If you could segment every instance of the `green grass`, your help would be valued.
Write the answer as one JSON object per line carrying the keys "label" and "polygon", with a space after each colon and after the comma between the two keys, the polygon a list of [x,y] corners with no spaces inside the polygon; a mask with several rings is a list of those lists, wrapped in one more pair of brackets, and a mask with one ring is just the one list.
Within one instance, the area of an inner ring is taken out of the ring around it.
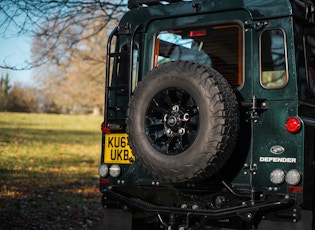
{"label": "green grass", "polygon": [[27,229],[31,228],[52,229],[60,228],[65,229],[87,229],[96,223],[101,217],[100,194],[98,190],[98,181],[97,168],[100,159],[101,141],[100,125],[103,117],[96,117],[85,115],[64,115],[9,113],[0,113],[0,227],[8,228]]}

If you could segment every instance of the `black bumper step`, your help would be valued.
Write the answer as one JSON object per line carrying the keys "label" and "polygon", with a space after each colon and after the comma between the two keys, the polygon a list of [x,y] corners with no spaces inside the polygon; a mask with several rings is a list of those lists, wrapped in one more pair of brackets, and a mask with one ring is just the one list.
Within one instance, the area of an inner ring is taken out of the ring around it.
{"label": "black bumper step", "polygon": [[243,205],[233,207],[218,209],[201,209],[181,208],[160,206],[147,202],[137,198],[129,198],[112,191],[113,190],[105,190],[103,197],[103,205],[110,208],[110,205],[106,204],[108,202],[117,201],[114,208],[118,208],[119,205],[121,209],[122,208],[134,209],[160,214],[167,214],[182,215],[187,216],[188,213],[191,216],[196,216],[205,217],[208,219],[216,220],[229,218],[234,217],[239,217],[247,222],[252,222],[255,217],[258,213],[264,214],[278,210],[286,209],[291,207],[295,205],[295,199],[282,199],[275,201],[261,202],[253,204],[246,203]]}

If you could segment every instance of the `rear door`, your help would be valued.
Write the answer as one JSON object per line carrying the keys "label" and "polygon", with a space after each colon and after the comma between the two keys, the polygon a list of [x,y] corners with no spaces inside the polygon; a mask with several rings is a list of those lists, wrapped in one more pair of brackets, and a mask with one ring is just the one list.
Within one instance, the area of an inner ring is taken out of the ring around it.
{"label": "rear door", "polygon": [[[254,70],[252,56],[252,30],[248,30],[248,25],[251,24],[250,17],[246,11],[235,11],[208,14],[201,16],[193,16],[176,18],[154,21],[149,25],[146,36],[154,38],[151,40],[147,38],[145,46],[153,48],[146,50],[145,57],[153,57],[152,61],[144,66],[144,72],[148,71],[162,63],[174,60],[187,60],[194,61],[213,68],[222,74],[228,81],[234,89],[240,102],[250,102],[253,94],[252,75]],[[239,132],[239,142],[228,163],[221,170],[225,178],[231,182],[235,182],[241,188],[249,188],[250,177],[246,174],[248,169],[244,169],[244,164],[251,161],[250,150],[249,146],[250,140],[250,127],[245,109],[240,106],[241,114],[241,129]]]}
{"label": "rear door", "polygon": [[[253,84],[253,94],[252,92],[254,106],[251,112],[252,130],[252,153],[253,157],[251,163],[253,188],[259,190],[285,193],[293,186],[289,185],[285,182],[285,176],[291,169],[295,169],[301,172],[303,165],[302,132],[295,133],[291,133],[286,130],[286,123],[289,117],[297,117],[297,96],[296,73],[292,21],[292,17],[267,21],[263,24],[267,25],[261,30],[254,31],[253,41],[255,57],[255,63],[260,63],[255,65]],[[273,178],[272,172],[276,173],[277,178]],[[273,184],[271,181],[271,177],[275,180]],[[300,182],[296,186],[301,186]],[[273,171],[279,169],[281,171]]]}

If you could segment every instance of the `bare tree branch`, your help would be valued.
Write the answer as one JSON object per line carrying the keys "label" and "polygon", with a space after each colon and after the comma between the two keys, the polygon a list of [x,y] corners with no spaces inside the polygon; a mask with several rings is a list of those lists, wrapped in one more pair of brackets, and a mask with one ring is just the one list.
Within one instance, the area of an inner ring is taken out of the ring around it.
{"label": "bare tree branch", "polygon": [[[121,16],[127,9],[127,0],[36,0],[2,0],[0,3],[0,17],[2,21],[0,21],[0,32],[2,31],[3,36],[8,37],[27,35],[32,37],[37,40],[41,38],[45,47],[45,52],[40,53],[31,61],[26,60],[24,66],[11,65],[7,64],[4,60],[0,62],[0,68],[15,70],[27,70],[39,66],[48,62],[55,61],[57,64],[60,60],[59,55],[63,52],[54,52],[52,55],[52,50],[57,50],[61,42],[63,48],[65,43],[71,49],[82,40],[87,39],[94,36],[107,27],[109,22],[117,22]],[[94,28],[89,34],[81,35],[87,28],[91,28],[92,24]],[[50,44],[44,44],[46,40],[50,40]]]}

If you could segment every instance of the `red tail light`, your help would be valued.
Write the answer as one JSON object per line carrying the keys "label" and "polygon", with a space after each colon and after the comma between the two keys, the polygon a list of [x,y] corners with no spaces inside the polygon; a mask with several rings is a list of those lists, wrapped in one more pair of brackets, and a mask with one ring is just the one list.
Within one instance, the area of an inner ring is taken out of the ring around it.
{"label": "red tail light", "polygon": [[110,179],[100,179],[100,184],[108,185],[110,181],[108,180]]}
{"label": "red tail light", "polygon": [[192,37],[197,37],[206,36],[207,34],[206,35],[206,30],[197,30],[195,31],[190,31],[189,36]]}
{"label": "red tail light", "polygon": [[288,190],[288,192],[297,193],[302,193],[303,192],[303,188],[301,187],[290,187],[289,185]]}
{"label": "red tail light", "polygon": [[286,124],[285,126],[287,131],[291,133],[296,133],[300,131],[301,127],[301,123],[300,119],[299,119],[295,117],[291,117],[287,119]]}
{"label": "red tail light", "polygon": [[106,134],[110,133],[111,129],[110,131],[110,123],[107,123],[106,128],[104,123],[104,121],[101,125],[101,129],[104,134]]}

